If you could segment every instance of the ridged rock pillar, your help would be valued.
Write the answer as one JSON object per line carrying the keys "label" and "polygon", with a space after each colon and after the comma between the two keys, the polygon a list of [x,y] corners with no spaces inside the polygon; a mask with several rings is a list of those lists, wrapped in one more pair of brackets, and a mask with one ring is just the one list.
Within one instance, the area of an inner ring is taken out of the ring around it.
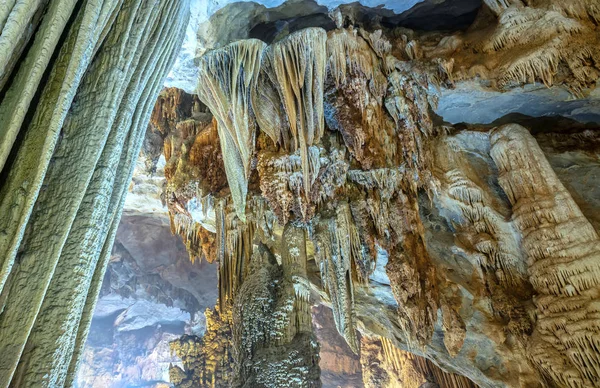
{"label": "ridged rock pillar", "polygon": [[534,298],[537,309],[537,323],[528,345],[529,356],[542,372],[553,379],[558,385],[569,387],[600,386],[600,308],[597,303],[600,292],[600,240],[596,231],[582,213],[570,194],[559,180],[536,141],[524,127],[512,124],[495,129],[491,135],[491,155],[499,170],[499,182],[513,206],[512,218],[523,239],[522,246],[527,257],[529,269],[529,279],[537,294]]}
{"label": "ridged rock pillar", "polygon": [[174,0],[61,0],[37,1],[19,0],[0,5],[0,123],[0,299],[0,387],[58,387],[72,384],[116,231],[128,186],[154,102],[181,44],[189,15],[189,2]]}

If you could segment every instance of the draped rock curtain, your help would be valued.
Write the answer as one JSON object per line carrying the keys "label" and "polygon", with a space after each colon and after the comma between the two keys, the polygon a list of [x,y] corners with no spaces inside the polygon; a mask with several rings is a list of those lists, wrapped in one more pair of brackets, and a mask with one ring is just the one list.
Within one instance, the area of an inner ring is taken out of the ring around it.
{"label": "draped rock curtain", "polygon": [[0,387],[71,386],[85,340],[121,213],[127,188],[155,99],[181,45],[189,16],[189,0],[0,0]]}

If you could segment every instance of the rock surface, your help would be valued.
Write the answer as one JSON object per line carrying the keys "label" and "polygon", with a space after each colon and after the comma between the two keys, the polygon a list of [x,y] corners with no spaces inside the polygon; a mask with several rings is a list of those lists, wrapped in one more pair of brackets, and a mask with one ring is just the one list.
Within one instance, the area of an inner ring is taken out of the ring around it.
{"label": "rock surface", "polygon": [[0,371],[0,386],[54,387],[71,386],[74,380],[119,221],[127,188],[155,99],[177,55],[189,17],[188,1],[156,1],[151,0],[28,1],[3,1],[0,5],[0,197]]}
{"label": "rock surface", "polygon": [[[450,9],[446,2],[422,3],[400,16],[356,5],[330,10],[331,21],[320,17],[326,10],[308,4],[297,12],[295,2],[281,5],[265,16],[261,5],[228,6],[216,13],[198,39],[209,50],[199,61],[199,97],[216,119],[195,117],[194,128],[205,128],[175,141],[182,147],[168,147],[168,163],[178,167],[176,173],[166,178],[174,227],[197,243],[192,255],[219,262],[219,309],[233,305],[231,354],[236,366],[231,372],[233,384],[241,387],[245,379],[266,387],[287,375],[299,386],[321,386],[314,376],[315,347],[307,346],[312,331],[305,309],[307,280],[313,297],[331,306],[336,328],[353,352],[363,353],[362,374],[366,386],[392,386],[409,381],[450,386],[544,386],[545,379],[558,386],[596,385],[595,315],[597,218],[593,210],[597,191],[586,182],[595,175],[598,164],[595,126],[568,120],[597,121],[598,103],[595,87],[600,71],[597,62],[597,6],[584,0],[571,7],[547,0],[531,3],[488,0],[482,4],[460,2],[457,21],[444,32],[428,30],[422,18],[419,31],[405,28],[423,16]],[[189,179],[194,169],[186,169],[194,155],[189,145],[214,136],[218,133],[223,158],[214,157],[201,177]],[[188,210],[191,202],[216,213],[214,242]],[[224,168],[227,186],[210,178],[210,172]],[[294,298],[285,290],[294,283]],[[580,172],[566,176],[565,169]]]}

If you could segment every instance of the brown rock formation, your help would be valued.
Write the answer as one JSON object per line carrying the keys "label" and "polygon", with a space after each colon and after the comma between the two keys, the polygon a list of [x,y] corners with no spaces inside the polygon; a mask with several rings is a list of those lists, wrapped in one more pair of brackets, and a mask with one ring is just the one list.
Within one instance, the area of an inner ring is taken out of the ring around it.
{"label": "brown rock formation", "polygon": [[534,139],[525,128],[517,125],[508,125],[495,129],[491,136],[492,145],[491,154],[499,170],[499,180],[513,207],[512,220],[522,236],[522,246],[526,256],[530,275],[529,279],[536,292],[534,299],[537,309],[537,320],[535,329],[528,343],[528,355],[544,373],[564,386],[591,386],[600,380],[596,325],[600,322],[596,305],[600,289],[597,275],[600,270],[600,241],[597,233],[557,177]]}
{"label": "brown rock formation", "polygon": [[217,308],[212,310],[207,309],[205,313],[206,321],[206,332],[202,338],[191,336],[183,336],[175,341],[171,342],[171,350],[182,359],[184,370],[176,366],[170,368],[170,381],[178,387],[230,387],[233,379],[232,315],[230,307],[222,312]]}
{"label": "brown rock formation", "polygon": [[[205,172],[203,178],[181,179],[171,192],[180,205],[170,207],[174,218],[191,215],[189,203],[202,199],[183,187],[202,186],[203,209],[214,212],[216,250],[204,250],[205,255],[215,254],[219,265],[220,309],[233,305],[234,386],[281,384],[284,376],[297,378],[298,386],[318,386],[317,348],[313,341],[308,305],[320,301],[332,306],[335,326],[352,350],[361,355],[363,380],[367,386],[431,385],[448,386],[594,386],[599,380],[596,335],[596,245],[598,238],[591,196],[575,198],[552,169],[546,155],[556,155],[560,145],[551,141],[553,129],[534,135],[544,143],[544,151],[523,127],[449,126],[433,113],[436,101],[432,88],[475,79],[491,88],[506,90],[527,83],[563,84],[577,96],[597,80],[597,6],[584,0],[568,7],[548,1],[488,1],[469,30],[449,36],[438,33],[419,33],[405,29],[371,29],[346,7],[333,14],[338,28],[327,32],[314,27],[297,31],[268,46],[249,39],[207,53],[200,71],[201,97],[215,113],[228,183],[237,187],[229,192],[215,182],[224,176]],[[219,150],[211,149],[198,155],[204,166],[213,166]],[[191,158],[180,157],[181,172],[190,167]],[[585,153],[583,141],[574,141],[571,149]],[[583,185],[574,177],[570,187]]]}

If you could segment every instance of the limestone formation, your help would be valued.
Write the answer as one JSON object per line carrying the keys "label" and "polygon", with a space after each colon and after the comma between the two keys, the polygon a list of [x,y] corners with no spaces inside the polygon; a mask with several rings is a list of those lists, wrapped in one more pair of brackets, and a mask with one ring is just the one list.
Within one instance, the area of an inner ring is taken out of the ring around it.
{"label": "limestone formation", "polygon": [[571,387],[596,385],[600,381],[597,346],[598,336],[597,329],[600,319],[596,306],[599,288],[598,274],[600,270],[600,240],[597,232],[581,212],[569,193],[558,179],[536,142],[525,128],[517,125],[507,125],[494,130],[491,135],[491,154],[499,170],[499,181],[513,207],[512,219],[522,238],[522,245],[528,263],[529,279],[536,292],[534,299],[537,309],[537,320],[535,329],[528,343],[529,356],[543,372],[561,385]]}
{"label": "limestone formation", "polygon": [[445,372],[428,359],[401,350],[396,347],[386,338],[373,338],[363,337],[361,344],[361,362],[363,366],[363,380],[366,388],[386,386],[384,387],[413,387],[417,388],[430,386],[472,388],[478,387],[463,376]]}
{"label": "limestone formation", "polygon": [[224,48],[210,52],[203,57],[200,66],[201,79],[198,85],[198,92],[201,99],[211,110],[217,120],[217,125],[228,181],[237,215],[241,220],[245,220],[245,210],[247,189],[250,172],[250,165],[255,143],[255,121],[252,115],[250,99],[250,92],[257,82],[258,74],[265,44],[258,40],[247,40],[233,43]]}
{"label": "limestone formation", "polygon": [[0,345],[3,355],[0,362],[0,386],[71,386],[122,209],[126,191],[156,96],[181,44],[189,10],[187,1],[127,1],[13,1],[0,5],[0,88],[0,115],[3,125],[0,135],[0,165],[2,177],[0,188]]}
{"label": "limestone formation", "polygon": [[[531,82],[565,86],[575,97],[585,95],[597,79],[597,5],[585,0],[568,6],[550,1],[486,1],[469,30],[448,34],[419,32],[370,21],[355,7],[341,7],[331,14],[337,27],[279,31],[275,42],[263,46],[250,38],[208,53],[202,61],[199,86],[214,85],[211,93],[227,89],[230,75],[241,69],[249,86],[241,92],[221,94],[220,107],[238,106],[244,109],[212,112],[215,104],[205,90],[199,94],[216,118],[219,133],[238,133],[226,120],[247,116],[244,126],[250,142],[236,152],[248,158],[235,169],[247,191],[222,189],[210,172],[197,173],[182,156],[178,170],[191,172],[180,181],[170,178],[171,192],[181,203],[170,208],[174,220],[190,216],[189,204],[204,200],[202,207],[215,212],[215,251],[219,269],[219,311],[232,307],[233,386],[281,384],[285,375],[299,386],[318,386],[317,347],[312,332],[309,304],[322,303],[332,308],[335,326],[350,348],[362,357],[364,386],[516,386],[597,386],[598,370],[595,263],[598,219],[594,215],[592,195],[574,197],[571,188],[585,185],[572,176],[567,188],[552,170],[566,159],[554,138],[564,127],[556,123],[543,131],[515,126],[449,125],[436,115],[436,88],[449,89],[462,82],[475,81],[491,89],[506,91]],[[586,129],[572,128],[567,153],[597,152],[597,144],[584,146]],[[255,48],[245,63],[231,71],[232,47]],[[233,162],[224,161],[230,186]],[[203,164],[214,170],[216,154]],[[184,187],[203,187],[199,196]],[[204,227],[198,223],[184,230]],[[177,155],[190,154],[187,147]]]}
{"label": "limestone formation", "polygon": [[600,172],[598,127],[551,118],[531,119],[511,115],[494,124],[449,124],[435,113],[440,93],[475,85],[488,93],[515,95],[537,83],[593,104],[600,72],[600,8],[596,0],[485,0],[453,22],[446,14],[475,1],[424,0],[401,16],[356,4],[330,9],[300,0],[267,11],[256,5],[233,5],[220,11],[215,20],[229,22],[194,28],[209,47],[199,47],[197,97],[172,88],[159,92],[184,37],[190,2],[172,0],[12,0],[0,5],[0,376],[0,386],[71,386],[111,249],[132,170],[150,118],[144,149],[149,172],[164,158],[165,183],[160,196],[169,213],[172,233],[181,236],[192,259],[218,263],[218,303],[208,313],[205,337],[186,336],[171,344],[183,363],[170,369],[173,384],[183,387],[320,387],[319,347],[312,317],[313,304],[331,307],[336,330],[362,364],[363,384],[368,387],[414,386],[419,387],[579,387],[600,386],[599,291],[600,267],[600,193],[594,185]]}
{"label": "limestone formation", "polygon": [[183,361],[184,369],[175,366],[170,368],[170,381],[178,387],[231,387],[233,376],[232,314],[230,308],[222,312],[216,308],[212,310],[208,309],[205,313],[207,330],[202,338],[191,336],[184,336],[171,343],[171,348]]}

